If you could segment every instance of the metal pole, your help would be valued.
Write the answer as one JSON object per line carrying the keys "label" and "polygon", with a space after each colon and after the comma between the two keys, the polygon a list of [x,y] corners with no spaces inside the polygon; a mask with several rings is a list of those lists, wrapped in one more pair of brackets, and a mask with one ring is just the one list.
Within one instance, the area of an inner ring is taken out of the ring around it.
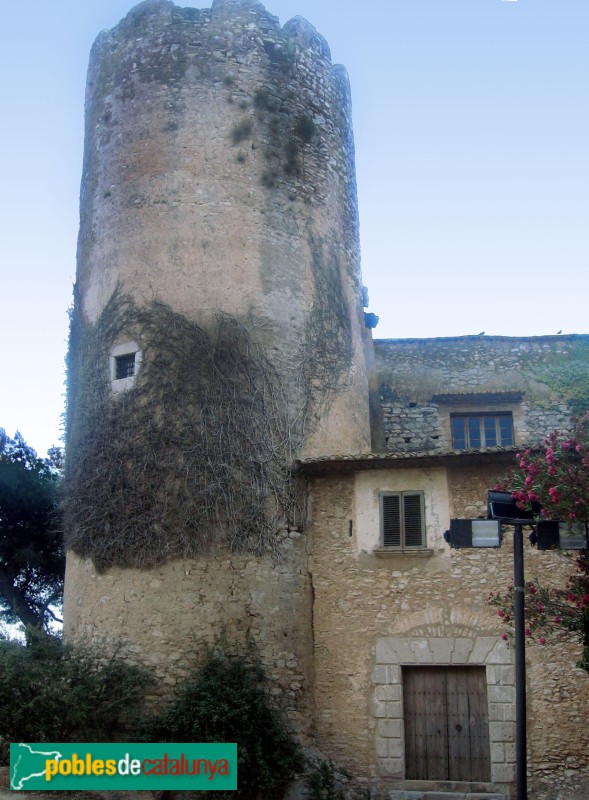
{"label": "metal pole", "polygon": [[527,737],[526,722],[526,676],[525,653],[525,622],[524,599],[524,560],[522,523],[514,523],[514,587],[515,661],[516,717],[516,796],[517,800],[527,800],[527,762],[526,741]]}

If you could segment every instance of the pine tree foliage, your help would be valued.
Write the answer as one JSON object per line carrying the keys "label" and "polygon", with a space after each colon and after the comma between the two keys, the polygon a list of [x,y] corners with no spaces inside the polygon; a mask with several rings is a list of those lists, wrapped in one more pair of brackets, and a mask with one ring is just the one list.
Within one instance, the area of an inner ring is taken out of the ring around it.
{"label": "pine tree foliage", "polygon": [[60,606],[63,589],[65,561],[58,521],[58,490],[60,477],[61,453],[54,447],[49,459],[40,459],[19,433],[12,439],[0,428],[0,620],[10,623],[20,622],[27,628],[45,630],[56,616],[54,609]]}

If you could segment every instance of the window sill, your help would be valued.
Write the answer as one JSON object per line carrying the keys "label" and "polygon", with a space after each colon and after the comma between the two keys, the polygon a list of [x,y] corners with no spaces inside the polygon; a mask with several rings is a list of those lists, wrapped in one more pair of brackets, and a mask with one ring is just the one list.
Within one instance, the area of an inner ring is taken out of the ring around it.
{"label": "window sill", "polygon": [[380,547],[373,550],[373,554],[380,558],[384,558],[398,556],[403,556],[405,557],[412,556],[420,558],[428,558],[434,556],[434,550],[430,549],[399,549],[387,547]]}

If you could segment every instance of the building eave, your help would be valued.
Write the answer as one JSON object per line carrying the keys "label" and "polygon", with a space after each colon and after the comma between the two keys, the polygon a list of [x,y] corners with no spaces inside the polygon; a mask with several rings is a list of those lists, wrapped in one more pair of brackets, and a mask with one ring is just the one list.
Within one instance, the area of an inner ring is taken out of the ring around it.
{"label": "building eave", "polygon": [[350,473],[368,470],[397,469],[432,467],[449,467],[493,465],[508,465],[513,464],[518,447],[512,446],[465,450],[437,451],[401,453],[375,453],[335,455],[301,459],[296,462],[296,468],[299,473],[306,475],[325,475],[339,473]]}

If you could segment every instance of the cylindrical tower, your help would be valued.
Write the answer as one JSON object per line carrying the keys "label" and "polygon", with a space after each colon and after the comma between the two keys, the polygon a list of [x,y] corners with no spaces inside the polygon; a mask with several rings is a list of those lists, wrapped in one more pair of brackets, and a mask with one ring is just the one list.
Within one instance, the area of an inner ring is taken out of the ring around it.
{"label": "cylindrical tower", "polygon": [[181,9],[168,0],[144,0],[114,29],[100,34],[91,53],[86,102],[86,131],[76,294],[69,365],[67,467],[65,501],[68,556],[65,610],[68,631],[124,636],[139,660],[151,662],[169,684],[182,675],[198,640],[211,640],[223,629],[227,638],[253,636],[276,679],[302,711],[311,664],[311,601],[304,540],[304,501],[289,468],[296,456],[368,451],[370,444],[350,97],[345,70],[331,64],[328,45],[309,23],[297,17],[283,26],[255,0],[214,0],[211,10]]}

